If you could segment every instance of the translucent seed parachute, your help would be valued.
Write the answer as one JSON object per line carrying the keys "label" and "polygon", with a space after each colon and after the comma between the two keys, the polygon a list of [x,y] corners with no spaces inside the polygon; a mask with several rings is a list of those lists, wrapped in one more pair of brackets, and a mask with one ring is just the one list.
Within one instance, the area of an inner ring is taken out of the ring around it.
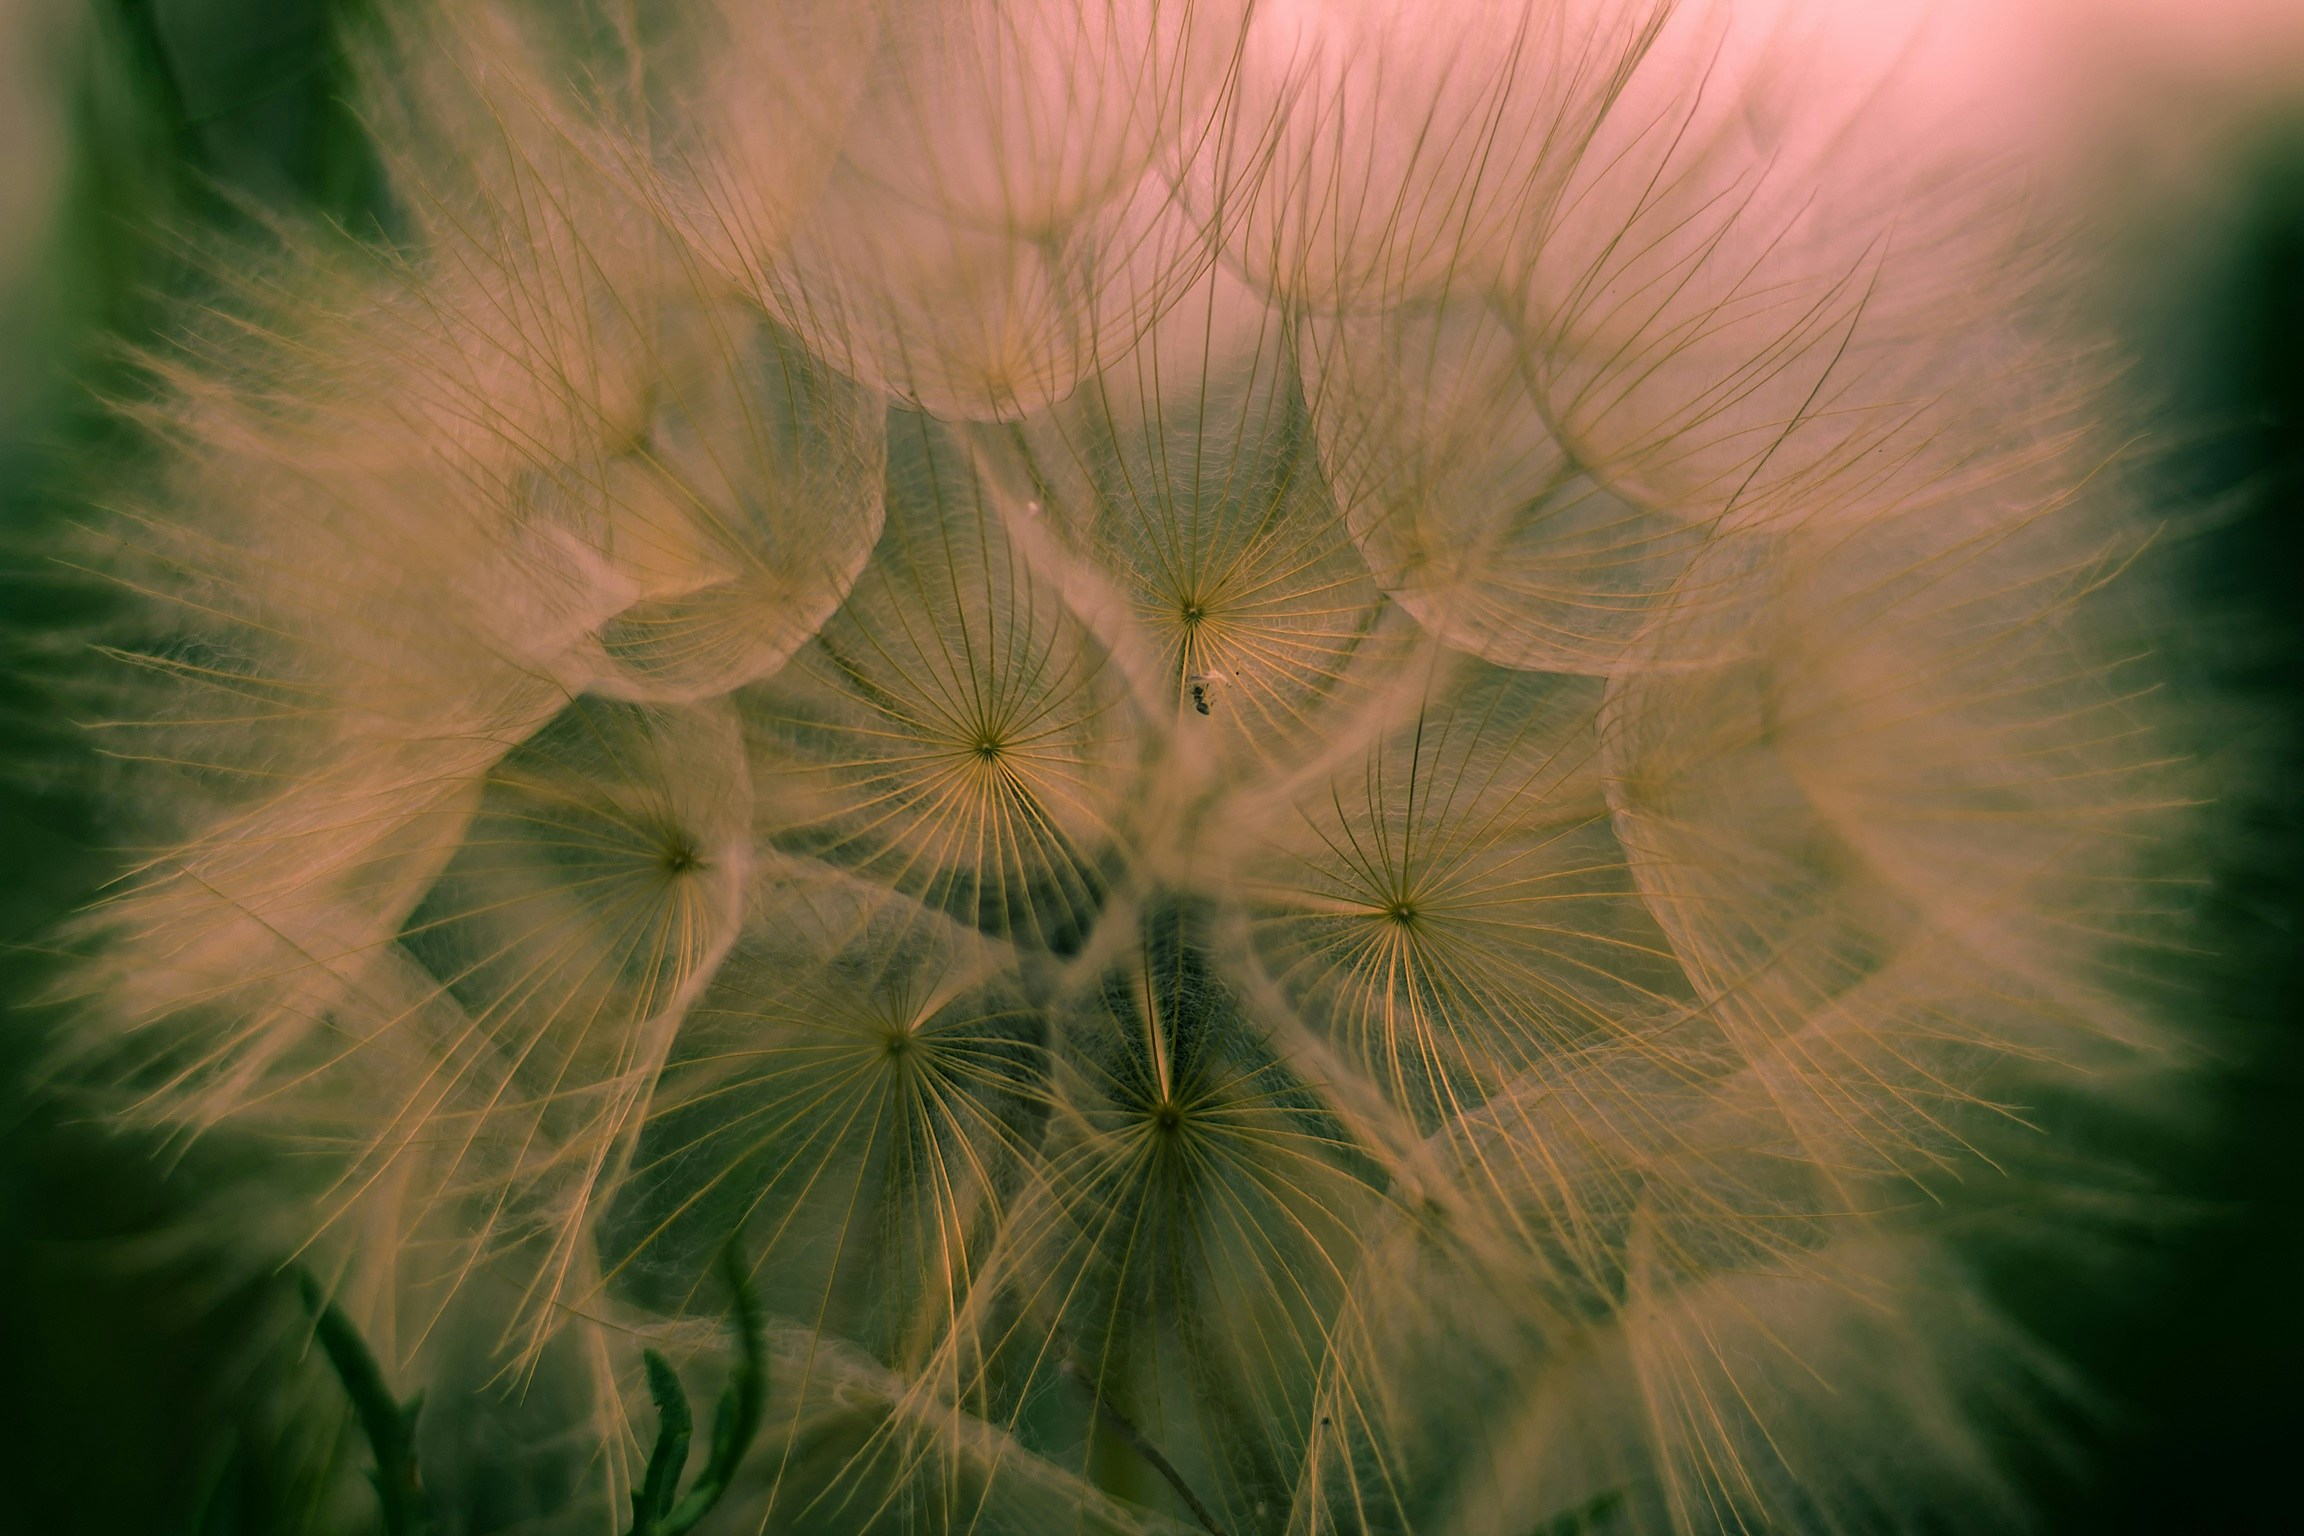
{"label": "translucent seed parachute", "polygon": [[714,1528],[782,1532],[1478,1533],[1912,1530],[2015,1519],[1990,1447],[2061,1379],[1992,1304],[1970,1247],[2012,1208],[2038,1243],[2110,1184],[2052,1132],[2058,1104],[2155,1105],[2176,1053],[2126,977],[2133,948],[2162,938],[2186,780],[2140,639],[2149,606],[2098,354],[2056,308],[2056,228],[1961,95],[1956,12],[1787,0],[1029,0],[427,6],[400,0],[357,38],[390,235],[277,224],[149,363],[145,458],[102,499],[85,552],[129,594],[95,725],[157,838],[86,924],[75,1070],[129,1121],[261,1150],[251,1262],[301,1255],[407,1388],[425,1387],[431,1496],[474,1530],[621,1529],[655,1429],[643,1349],[710,1376],[729,1246],[765,1314],[766,1410]]}

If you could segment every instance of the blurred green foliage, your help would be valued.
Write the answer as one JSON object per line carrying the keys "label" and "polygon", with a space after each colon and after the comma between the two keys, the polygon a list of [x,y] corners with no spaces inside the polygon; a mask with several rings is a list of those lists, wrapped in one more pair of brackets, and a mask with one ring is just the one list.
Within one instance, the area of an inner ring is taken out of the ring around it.
{"label": "blurred green foliage", "polygon": [[2217,177],[2206,220],[2192,206],[2135,210],[2136,234],[2116,273],[2130,296],[2121,319],[2142,388],[2163,411],[2169,505],[2209,509],[2207,526],[2173,550],[2185,609],[2201,616],[2201,633],[2177,638],[2199,691],[2236,704],[2238,745],[2251,771],[2237,788],[2187,992],[2203,1031],[2209,1078],[2194,1145],[2170,1145],[2163,1160],[2189,1214],[2169,1219],[2125,1285],[2085,1275],[2027,1305],[2023,1314],[2082,1365],[2111,1401],[2080,1466],[2041,1473],[2046,1528],[2077,1533],[2281,1533],[2301,1527],[2292,1460],[2304,1433],[2304,1228],[2294,1187],[2304,1167],[2304,114],[2289,122],[2254,124]]}
{"label": "blurred green foliage", "polygon": [[52,85],[63,159],[42,227],[11,232],[32,247],[20,291],[0,296],[12,324],[0,432],[0,1010],[0,1483],[8,1488],[0,1530],[250,1536],[324,1529],[339,1483],[341,1415],[294,1412],[313,1393],[315,1362],[299,1358],[293,1300],[282,1285],[179,1244],[180,1218],[204,1171],[172,1150],[103,1132],[70,1099],[35,1086],[58,964],[53,928],[112,875],[121,856],[95,798],[103,766],[76,725],[60,681],[106,597],[52,558],[60,527],[87,492],[80,466],[115,461],[128,444],[103,401],[133,386],[125,348],[159,335],[171,296],[195,287],[198,243],[271,214],[371,221],[380,180],[343,95],[337,36],[348,8],[334,0],[69,0],[14,11],[25,77]]}

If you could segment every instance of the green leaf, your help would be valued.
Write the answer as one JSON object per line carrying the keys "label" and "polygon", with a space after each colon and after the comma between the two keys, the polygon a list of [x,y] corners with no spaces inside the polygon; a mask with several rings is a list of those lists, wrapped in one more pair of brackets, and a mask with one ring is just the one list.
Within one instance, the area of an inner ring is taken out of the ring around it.
{"label": "green leaf", "polygon": [[691,1414],[685,1391],[669,1364],[653,1349],[642,1355],[659,1417],[659,1433],[639,1490],[633,1494],[634,1520],[629,1536],[685,1536],[712,1510],[725,1493],[758,1430],[764,1412],[766,1388],[765,1345],[761,1314],[733,1244],[721,1251],[721,1270],[731,1295],[731,1322],[738,1349],[738,1359],[716,1408],[706,1466],[686,1496],[674,1503],[692,1436]]}
{"label": "green leaf", "polygon": [[686,1536],[722,1498],[758,1431],[764,1412],[766,1396],[765,1346],[762,1316],[733,1242],[721,1251],[721,1269],[731,1297],[731,1324],[738,1350],[738,1361],[716,1408],[710,1453],[706,1467],[686,1497],[669,1513],[662,1526],[663,1536]]}
{"label": "green leaf", "polygon": [[1623,1505],[1623,1497],[1620,1491],[1609,1490],[1564,1511],[1536,1528],[1530,1536],[1594,1536],[1606,1519]]}
{"label": "green leaf", "polygon": [[314,1318],[314,1334],[350,1399],[377,1464],[368,1475],[380,1498],[385,1536],[428,1536],[432,1525],[429,1502],[420,1480],[414,1435],[422,1404],[421,1391],[403,1405],[393,1397],[380,1367],[356,1327],[334,1303],[327,1299],[309,1271],[297,1270],[300,1297]]}
{"label": "green leaf", "polygon": [[692,1433],[692,1419],[687,1397],[676,1373],[659,1353],[650,1349],[643,1356],[652,1395],[659,1415],[659,1432],[640,1488],[632,1494],[634,1509],[633,1536],[658,1536],[677,1496],[678,1484],[685,1469]]}

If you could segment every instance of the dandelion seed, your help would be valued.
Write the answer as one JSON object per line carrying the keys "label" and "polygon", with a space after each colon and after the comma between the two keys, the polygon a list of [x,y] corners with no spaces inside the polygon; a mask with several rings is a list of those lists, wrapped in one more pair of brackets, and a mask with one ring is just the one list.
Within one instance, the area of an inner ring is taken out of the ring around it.
{"label": "dandelion seed", "polygon": [[1148,654],[1153,663],[1138,684],[1145,708],[1164,715],[1190,694],[1190,678],[1222,676],[1231,701],[1214,736],[1219,763],[1226,769],[1265,768],[1290,750],[1305,750],[1384,687],[1391,654],[1410,642],[1339,525],[1317,458],[1284,317],[1220,269],[1186,295],[1141,338],[1128,338],[1102,376],[1071,400],[1021,421],[1013,449],[1023,475],[1044,493],[1074,570],[1075,605],[1097,615],[1120,655]]}
{"label": "dandelion seed", "polygon": [[921,416],[899,417],[891,442],[889,531],[850,600],[790,668],[750,702],[768,831],[782,842],[864,870],[967,916],[990,932],[1062,947],[1074,944],[1097,910],[1141,750],[1139,718],[1100,645],[1008,532],[953,432]]}

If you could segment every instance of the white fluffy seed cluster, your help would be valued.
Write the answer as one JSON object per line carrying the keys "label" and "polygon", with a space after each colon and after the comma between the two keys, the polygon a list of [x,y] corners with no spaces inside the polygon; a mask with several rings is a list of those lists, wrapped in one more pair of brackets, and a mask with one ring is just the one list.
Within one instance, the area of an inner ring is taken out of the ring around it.
{"label": "white fluffy seed cluster", "polygon": [[106,556],[144,606],[119,655],[145,681],[107,734],[168,843],[97,917],[90,1042],[141,1117],[266,1150],[261,1249],[311,1254],[399,1378],[429,1387],[427,1473],[445,1498],[484,1485],[504,1528],[594,1530],[626,1508],[649,1423],[639,1346],[716,1371],[719,1251],[733,1241],[770,1320],[769,1406],[728,1527],[784,1532],[1464,1533],[1896,1530],[1996,1499],[1985,1430],[2029,1400],[2031,1368],[1962,1261],[1962,1242],[1997,1202],[2044,1213],[2082,1178],[2027,1107],[2149,1081],[2153,1035],[2119,996],[2119,946],[2153,929],[2144,880],[2173,789],[2113,582],[2138,545],[2092,420],[2088,357],[2041,316],[2049,260],[2019,178],[1982,153],[1960,54],[1925,6],[1764,0],[723,0],[590,8],[502,1],[380,22],[365,109],[390,176],[393,244],[289,232],[155,366],[154,471],[118,500]]}

